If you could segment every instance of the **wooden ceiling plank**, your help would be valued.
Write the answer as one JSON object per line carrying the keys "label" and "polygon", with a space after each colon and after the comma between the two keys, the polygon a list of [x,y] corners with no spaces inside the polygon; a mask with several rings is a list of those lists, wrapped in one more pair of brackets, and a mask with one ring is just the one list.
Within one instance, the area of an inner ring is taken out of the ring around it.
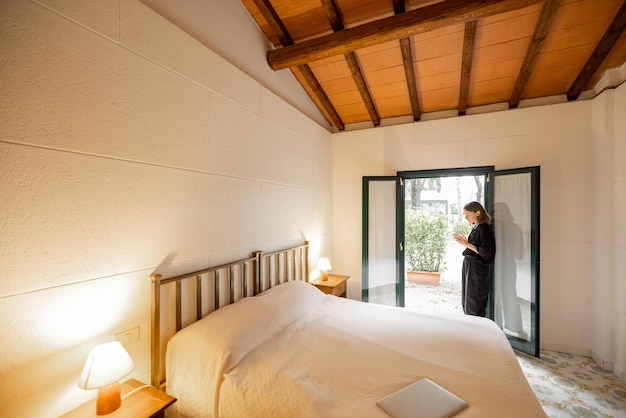
{"label": "wooden ceiling plank", "polygon": [[463,48],[462,63],[460,88],[459,101],[459,115],[464,115],[466,111],[468,99],[470,80],[475,42],[476,36],[477,20],[465,22],[465,28]]}
{"label": "wooden ceiling plank", "polygon": [[408,98],[405,94],[397,97],[381,98],[377,100],[378,106],[381,112],[382,117],[386,118],[390,118],[403,117],[411,114],[411,106],[409,102]]}
{"label": "wooden ceiling plank", "polygon": [[430,77],[451,72],[458,73],[460,78],[460,69],[459,64],[462,60],[462,51],[457,54],[443,56],[425,60],[417,60],[415,64],[419,78]]}
{"label": "wooden ceiling plank", "polygon": [[402,59],[400,45],[397,41],[394,41],[395,46],[388,43],[384,44],[385,48],[377,51],[376,48],[370,48],[359,50],[358,55],[359,62],[368,74],[368,81],[371,85],[369,78],[369,72],[392,68],[402,64]]}
{"label": "wooden ceiling plank", "polygon": [[612,22],[593,52],[583,67],[567,94],[568,100],[576,100],[584,88],[600,66],[613,47],[618,41],[626,28],[626,0],[625,0]]}
{"label": "wooden ceiling plank", "polygon": [[[454,88],[456,92],[455,98],[458,102],[459,97],[461,72],[459,68],[453,71],[426,77],[420,77],[420,89],[421,97],[424,98],[424,94],[425,92],[444,88]],[[424,99],[422,101],[424,104]]]}
{"label": "wooden ceiling plank", "polygon": [[531,41],[515,84],[509,102],[509,107],[516,108],[519,104],[522,92],[524,91],[546,38],[556,15],[559,5],[559,0],[547,0],[544,4],[541,12]]}
{"label": "wooden ceiling plank", "polygon": [[402,97],[402,101],[405,102],[410,107],[410,102],[409,97],[406,93],[406,83],[403,77],[402,81],[378,86],[371,89],[379,101],[382,98]]}
{"label": "wooden ceiling plank", "polygon": [[[354,52],[349,52],[344,55],[347,62],[354,80],[372,121],[376,127],[380,124],[380,118],[369,90],[365,81],[365,78]],[[334,31],[339,31],[344,29],[344,25],[341,16],[340,12],[334,0],[321,0],[321,3],[327,15],[329,21]]]}
{"label": "wooden ceiling plank", "polygon": [[[528,43],[532,38],[533,33],[536,29],[544,3],[529,7],[523,10],[507,13],[500,16],[494,16],[490,18],[481,19],[477,32],[477,39],[480,39],[480,43],[483,47],[516,40],[523,38],[527,38],[527,44],[522,50],[523,54],[528,50]],[[501,16],[509,16],[505,19]]]}
{"label": "wooden ceiling plank", "polygon": [[272,69],[277,70],[302,64],[335,55],[343,55],[361,48],[422,33],[445,26],[468,21],[526,7],[545,0],[448,0],[442,2],[360,25],[353,28],[343,30],[267,52],[267,61]]}
{"label": "wooden ceiling plank", "polygon": [[[368,86],[372,92],[379,87],[400,82],[406,84],[406,76],[404,71],[404,67],[401,62],[400,65],[398,65],[384,69],[372,71],[368,71]],[[405,87],[404,92],[407,96],[407,103],[408,101],[408,95]],[[362,62],[360,55],[358,60]],[[377,98],[377,95],[373,94],[373,97]]]}

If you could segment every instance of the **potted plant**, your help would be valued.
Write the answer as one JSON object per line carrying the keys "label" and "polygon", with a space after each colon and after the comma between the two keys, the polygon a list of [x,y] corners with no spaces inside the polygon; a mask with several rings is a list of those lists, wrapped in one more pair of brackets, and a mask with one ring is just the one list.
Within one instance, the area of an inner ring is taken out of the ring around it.
{"label": "potted plant", "polygon": [[414,283],[439,285],[440,273],[445,270],[445,258],[448,230],[447,223],[444,216],[435,216],[425,213],[408,213],[405,219],[405,265],[408,281]]}

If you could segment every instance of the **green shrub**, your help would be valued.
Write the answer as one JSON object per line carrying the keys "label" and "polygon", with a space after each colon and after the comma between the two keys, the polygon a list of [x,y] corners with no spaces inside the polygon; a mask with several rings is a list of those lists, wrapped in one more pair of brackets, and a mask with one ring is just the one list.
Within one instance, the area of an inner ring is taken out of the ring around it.
{"label": "green shrub", "polygon": [[472,229],[472,225],[466,222],[461,222],[454,225],[453,232],[455,233],[462,234],[467,236],[471,231]]}
{"label": "green shrub", "polygon": [[409,271],[443,272],[445,269],[445,257],[448,234],[448,229],[446,219],[444,216],[435,217],[426,213],[411,213],[405,216],[405,268]]}

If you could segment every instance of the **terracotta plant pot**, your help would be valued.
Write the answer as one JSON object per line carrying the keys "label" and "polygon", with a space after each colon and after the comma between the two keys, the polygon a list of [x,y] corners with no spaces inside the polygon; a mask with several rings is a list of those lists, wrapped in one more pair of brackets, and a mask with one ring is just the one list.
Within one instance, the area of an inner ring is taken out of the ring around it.
{"label": "terracotta plant pot", "polygon": [[418,272],[407,271],[407,279],[409,283],[419,284],[430,285],[438,286],[440,284],[440,280],[441,272],[430,272],[416,271]]}

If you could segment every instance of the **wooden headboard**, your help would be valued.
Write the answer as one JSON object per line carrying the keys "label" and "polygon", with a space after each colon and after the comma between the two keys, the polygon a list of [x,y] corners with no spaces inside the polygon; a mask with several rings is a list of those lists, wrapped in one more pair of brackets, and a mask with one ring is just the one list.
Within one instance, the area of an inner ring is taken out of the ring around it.
{"label": "wooden headboard", "polygon": [[251,297],[280,284],[293,280],[308,281],[309,274],[308,263],[308,241],[303,244],[272,252],[254,252],[251,257],[212,267],[168,278],[156,273],[151,275],[152,290],[151,353],[151,384],[158,389],[165,389],[165,351],[168,341],[176,332],[222,307],[235,302],[245,297]]}

